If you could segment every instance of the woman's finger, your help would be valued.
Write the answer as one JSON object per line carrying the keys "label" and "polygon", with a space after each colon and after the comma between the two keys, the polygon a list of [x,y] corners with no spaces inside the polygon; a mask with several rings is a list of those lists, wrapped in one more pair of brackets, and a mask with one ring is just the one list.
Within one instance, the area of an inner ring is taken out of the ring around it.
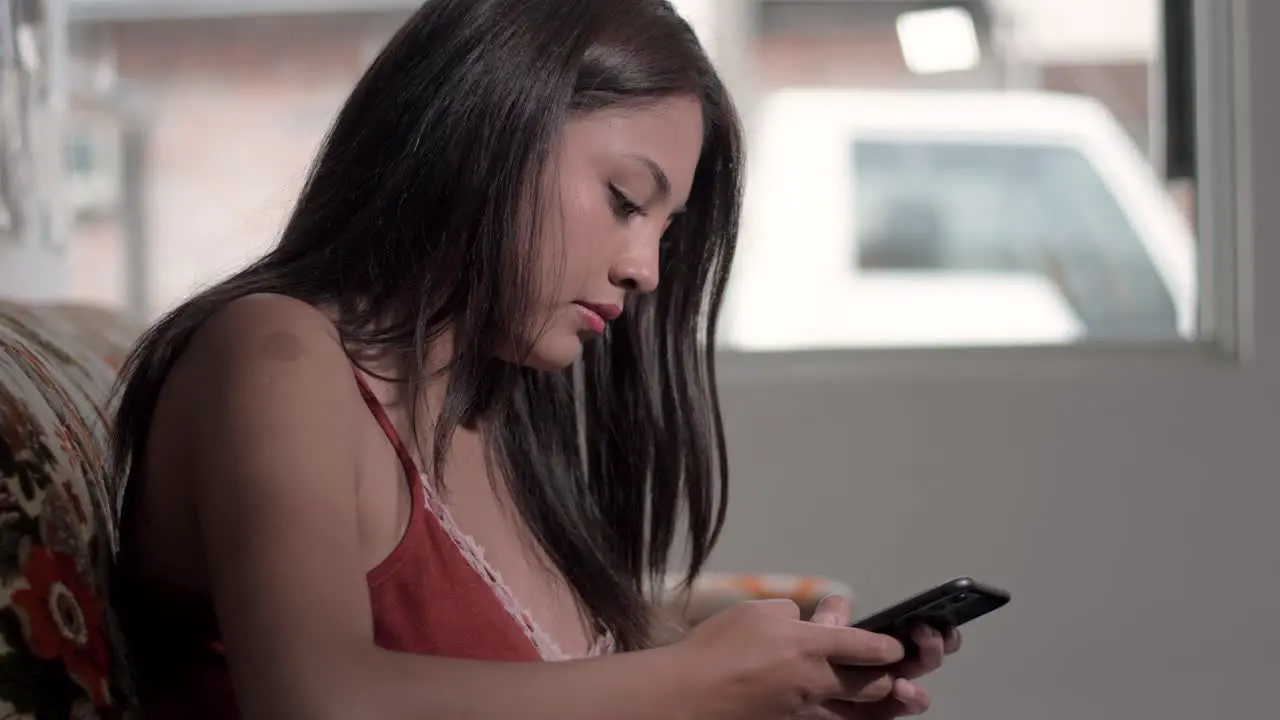
{"label": "woman's finger", "polygon": [[890,697],[895,687],[895,677],[884,670],[836,667],[835,670],[840,680],[840,693],[832,699],[861,703],[874,703]]}
{"label": "woman's finger", "polygon": [[915,627],[912,632],[912,638],[917,646],[918,651],[913,658],[903,664],[899,671],[900,676],[909,679],[915,679],[938,669],[942,664],[945,656],[944,637],[942,633],[932,626],[926,624],[922,624]]}
{"label": "woman's finger", "polygon": [[896,679],[890,697],[876,703],[853,702],[838,700],[828,701],[819,708],[811,709],[801,716],[805,720],[889,720],[920,715],[928,711],[932,700],[922,687],[903,679]]}
{"label": "woman's finger", "polygon": [[962,642],[962,635],[959,629],[952,627],[945,633],[944,640],[944,650],[945,654],[951,654],[956,652],[961,648]]}
{"label": "woman's finger", "polygon": [[824,703],[821,707],[808,711],[802,716],[803,720],[864,720],[873,716],[867,714],[874,711],[874,706],[837,700]]}
{"label": "woman's finger", "polygon": [[897,705],[898,714],[887,717],[899,717],[919,715],[928,711],[931,703],[931,699],[927,691],[922,687],[906,679],[898,678],[894,683],[891,699],[884,704],[891,705]]}
{"label": "woman's finger", "polygon": [[820,626],[812,623],[806,623],[799,626],[800,634],[808,653],[825,658],[836,665],[871,668],[879,668],[899,664],[905,655],[902,643],[889,636],[849,627]]}
{"label": "woman's finger", "polygon": [[838,626],[846,625],[850,622],[851,612],[851,606],[848,599],[840,595],[829,595],[820,602],[814,612],[810,621],[818,624]]}

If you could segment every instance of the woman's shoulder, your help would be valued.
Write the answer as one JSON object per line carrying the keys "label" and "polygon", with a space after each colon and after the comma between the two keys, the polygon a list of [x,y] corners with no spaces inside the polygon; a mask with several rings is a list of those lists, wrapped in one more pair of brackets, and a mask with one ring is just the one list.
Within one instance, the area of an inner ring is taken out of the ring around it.
{"label": "woman's shoulder", "polygon": [[196,414],[210,419],[210,411],[216,408],[232,414],[286,412],[302,422],[311,422],[317,412],[339,411],[362,401],[354,382],[341,382],[352,375],[352,369],[336,328],[324,312],[302,301],[281,295],[259,294],[237,298],[218,310],[197,330],[175,364],[166,389],[171,397],[178,396],[182,406],[199,409]]}
{"label": "woman's shoulder", "polygon": [[[363,402],[337,331],[322,312],[295,300],[278,296],[257,295],[234,300],[201,322],[156,390],[155,404],[146,429],[145,489],[143,504],[152,518],[177,508],[196,508],[204,531],[236,536],[255,515],[248,510],[289,497],[295,525],[320,512],[327,494],[346,499],[357,477],[363,439],[357,422]],[[185,531],[170,526],[167,530],[177,538]],[[186,539],[187,546],[210,541]]]}
{"label": "woman's shoulder", "polygon": [[206,373],[220,376],[269,371],[286,364],[291,372],[330,372],[337,368],[347,368],[349,364],[335,325],[323,311],[302,301],[282,295],[262,293],[244,296],[231,301],[211,315],[193,335],[178,364],[182,366],[199,366]]}
{"label": "woman's shoulder", "polygon": [[309,356],[332,359],[336,355],[344,357],[337,329],[330,318],[320,309],[295,298],[271,293],[257,293],[234,299],[213,314],[192,337],[192,348],[196,357],[211,352],[247,359],[277,360],[285,356],[295,360],[294,353],[282,352],[286,347],[295,346]]}

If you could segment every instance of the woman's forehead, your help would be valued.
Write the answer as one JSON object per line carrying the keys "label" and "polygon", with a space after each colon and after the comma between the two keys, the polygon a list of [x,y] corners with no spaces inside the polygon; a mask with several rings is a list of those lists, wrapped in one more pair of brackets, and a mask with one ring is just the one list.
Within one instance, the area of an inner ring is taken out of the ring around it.
{"label": "woman's forehead", "polygon": [[564,140],[567,152],[580,153],[604,160],[634,161],[643,169],[651,170],[654,165],[672,186],[672,191],[686,191],[701,152],[703,133],[703,115],[701,105],[695,98],[678,97],[661,100],[641,106],[603,109],[575,117],[565,128]]}

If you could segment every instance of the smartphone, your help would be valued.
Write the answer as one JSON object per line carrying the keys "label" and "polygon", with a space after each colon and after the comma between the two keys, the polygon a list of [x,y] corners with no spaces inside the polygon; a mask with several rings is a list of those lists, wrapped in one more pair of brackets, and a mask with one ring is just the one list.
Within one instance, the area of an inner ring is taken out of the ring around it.
{"label": "smartphone", "polygon": [[948,628],[956,628],[1006,605],[1010,600],[1010,594],[1004,590],[980,583],[966,576],[949,581],[855,622],[850,626],[869,631],[891,636],[903,643],[909,659],[919,651],[911,637],[912,630],[919,624],[926,624],[945,632]]}

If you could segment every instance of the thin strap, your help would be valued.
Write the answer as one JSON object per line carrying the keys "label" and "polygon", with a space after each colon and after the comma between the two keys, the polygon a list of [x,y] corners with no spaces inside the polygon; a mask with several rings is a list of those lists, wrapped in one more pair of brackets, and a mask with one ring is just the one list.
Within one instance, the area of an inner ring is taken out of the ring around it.
{"label": "thin strap", "polygon": [[[373,393],[359,370],[353,366],[353,372],[364,401],[384,432],[399,458],[410,483],[413,500],[412,518],[419,516],[419,507],[430,511],[445,534],[454,544],[462,557],[489,587],[514,621],[523,631],[544,660],[564,660],[568,657],[552,637],[540,628],[530,612],[522,605],[494,567],[485,558],[482,546],[472,537],[460,529],[448,508],[435,493],[417,467],[382,405]],[[614,639],[611,634],[605,633],[597,636],[588,651],[588,657],[614,652]]]}
{"label": "thin strap", "polygon": [[380,426],[397,455],[410,482],[412,487],[416,487],[419,483],[418,479],[420,474],[417,464],[409,453],[399,434],[387,414],[384,407],[371,390],[359,370],[353,367],[353,373],[360,392],[371,413]]}

